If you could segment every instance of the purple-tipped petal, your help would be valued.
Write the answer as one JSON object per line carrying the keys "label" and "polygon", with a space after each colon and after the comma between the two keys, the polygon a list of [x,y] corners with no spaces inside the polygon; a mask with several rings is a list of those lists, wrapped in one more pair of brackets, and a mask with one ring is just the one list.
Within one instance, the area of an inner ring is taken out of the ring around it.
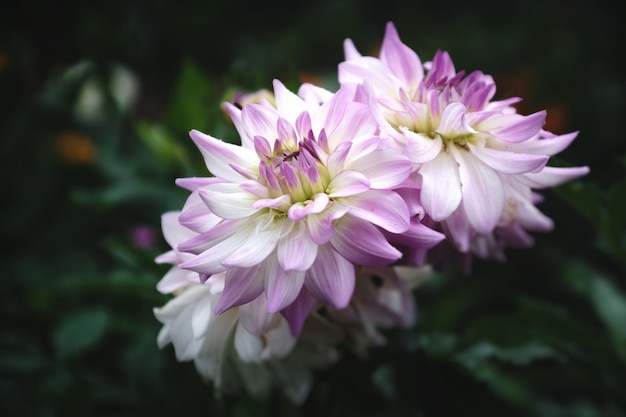
{"label": "purple-tipped petal", "polygon": [[423,69],[421,61],[415,52],[406,45],[402,43],[396,30],[393,24],[389,22],[386,27],[386,31],[381,49],[380,58],[398,78],[402,81],[404,85],[410,88],[415,88],[419,82],[423,80]]}
{"label": "purple-tipped petal", "polygon": [[544,167],[550,157],[542,155],[534,155],[514,152],[510,152],[484,147],[480,147],[468,144],[470,151],[478,158],[487,165],[496,170],[505,174],[514,175],[532,172],[538,172]]}
{"label": "purple-tipped petal", "polygon": [[289,236],[286,236],[278,242],[277,249],[277,255],[279,263],[282,269],[286,271],[292,270],[303,271],[308,270],[316,258],[318,245],[311,240],[306,230],[306,226],[302,224],[298,224],[292,231]]}
{"label": "purple-tipped petal", "polygon": [[301,271],[284,271],[280,266],[276,258],[269,258],[265,264],[265,284],[268,304],[267,307],[269,313],[276,313],[283,309],[294,301],[301,290],[305,280],[305,272]]}
{"label": "purple-tipped petal", "polygon": [[344,170],[334,177],[327,188],[328,196],[332,198],[345,197],[361,193],[370,189],[370,182],[364,174],[358,171],[352,170]]}
{"label": "purple-tipped petal", "polygon": [[195,130],[191,130],[190,136],[201,152],[204,158],[207,167],[214,176],[230,181],[235,182],[247,179],[231,168],[230,164],[245,167],[255,167],[258,163],[258,159],[253,151],[231,144],[227,143]]}
{"label": "purple-tipped petal", "polygon": [[314,310],[318,303],[316,299],[311,296],[304,286],[303,287],[299,294],[293,302],[282,310],[281,313],[288,323],[293,336],[299,336],[302,330],[303,325],[308,317]]}
{"label": "purple-tipped petal", "polygon": [[263,267],[255,267],[251,268],[230,268],[226,274],[224,289],[214,309],[215,314],[221,314],[231,308],[250,302],[258,297],[263,293],[264,283],[263,279],[258,279],[258,275]]}
{"label": "purple-tipped petal", "polygon": [[546,117],[546,111],[540,111],[527,116],[516,114],[504,114],[492,117],[482,122],[476,128],[481,131],[485,131],[506,142],[513,143],[521,142],[529,139],[536,135],[544,124]]}
{"label": "purple-tipped petal", "polygon": [[338,309],[345,308],[349,302],[354,290],[355,280],[355,274],[354,265],[347,260],[333,249],[330,245],[324,245],[319,247],[318,252],[318,257],[309,270],[307,278],[305,282],[306,289],[310,292],[313,297]]}
{"label": "purple-tipped petal", "polygon": [[350,206],[350,214],[364,220],[381,227],[386,230],[393,233],[401,233],[406,232],[409,227],[409,221],[410,217],[408,208],[401,196],[394,192],[375,190],[370,190],[360,195],[354,196],[349,198],[346,204]]}
{"label": "purple-tipped petal", "polygon": [[367,266],[378,266],[388,264],[400,258],[402,254],[387,241],[382,232],[370,223],[356,218],[351,218],[345,215],[341,222],[338,222],[335,227],[335,231],[330,242],[335,249],[344,257],[352,263]]}

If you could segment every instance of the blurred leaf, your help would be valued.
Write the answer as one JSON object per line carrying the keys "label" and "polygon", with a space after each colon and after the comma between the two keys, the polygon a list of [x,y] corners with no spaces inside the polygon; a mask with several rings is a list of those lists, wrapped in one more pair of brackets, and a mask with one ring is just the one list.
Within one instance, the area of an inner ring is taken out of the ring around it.
{"label": "blurred leaf", "polygon": [[493,358],[503,362],[510,363],[519,366],[527,365],[534,361],[541,359],[562,359],[562,355],[549,346],[537,340],[533,340],[521,345],[513,347],[505,348],[497,346],[489,342],[481,342],[455,355],[456,360],[457,360],[469,369],[475,369],[483,365]]}
{"label": "blurred leaf", "polygon": [[77,355],[98,343],[103,336],[107,328],[109,320],[109,315],[104,309],[96,308],[73,314],[68,317],[59,324],[53,335],[54,346],[61,357],[68,357]]}
{"label": "blurred leaf", "polygon": [[169,126],[181,132],[187,132],[192,129],[203,131],[207,131],[211,125],[211,120],[210,115],[215,113],[216,103],[212,101],[210,95],[212,88],[210,82],[200,69],[191,61],[187,60],[183,64],[178,77],[171,99],[169,103],[165,122]]}
{"label": "blurred leaf", "polygon": [[136,129],[139,137],[161,162],[172,165],[175,164],[183,165],[187,164],[188,157],[185,149],[181,146],[180,142],[174,139],[169,131],[163,126],[141,122],[136,124]]}
{"label": "blurred leaf", "polygon": [[579,181],[574,181],[552,189],[554,192],[582,214],[595,228],[599,229],[607,222],[607,214],[604,208],[603,196],[595,183]]}

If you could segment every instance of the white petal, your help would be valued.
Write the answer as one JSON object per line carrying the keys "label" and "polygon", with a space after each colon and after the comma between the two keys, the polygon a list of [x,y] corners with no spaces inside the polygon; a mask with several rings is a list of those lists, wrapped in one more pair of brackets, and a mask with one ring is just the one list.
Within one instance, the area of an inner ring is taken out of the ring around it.
{"label": "white petal", "polygon": [[448,152],[442,152],[433,160],[421,166],[418,172],[422,175],[422,187],[420,195],[422,205],[430,217],[434,220],[439,222],[444,220],[451,215],[454,210],[458,207],[462,199],[461,186],[461,181],[459,175],[457,162],[454,159]]}
{"label": "white petal", "polygon": [[487,166],[469,152],[451,145],[451,151],[459,164],[459,172],[462,185],[463,205],[465,213],[469,222],[474,229],[480,233],[487,234],[491,233],[495,227],[504,209],[504,190],[499,176],[493,169]]}

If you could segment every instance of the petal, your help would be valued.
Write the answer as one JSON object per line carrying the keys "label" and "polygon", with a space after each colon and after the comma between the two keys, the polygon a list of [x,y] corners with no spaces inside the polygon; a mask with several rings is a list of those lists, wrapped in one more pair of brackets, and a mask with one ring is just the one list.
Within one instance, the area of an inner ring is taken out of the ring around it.
{"label": "petal", "polygon": [[248,217],[258,211],[253,205],[258,199],[258,197],[242,190],[237,187],[238,192],[222,192],[205,189],[199,189],[200,196],[210,210],[216,215],[224,219],[232,220],[236,220]]}
{"label": "petal", "polygon": [[259,161],[254,151],[221,141],[198,131],[192,129],[190,136],[201,152],[204,158],[206,166],[214,176],[233,182],[237,182],[247,179],[229,165],[234,165],[246,168],[256,167]]}
{"label": "petal", "polygon": [[370,223],[347,215],[342,218],[335,226],[334,232],[330,242],[335,249],[344,257],[351,262],[358,265],[373,266],[385,265],[400,258],[402,254],[397,249],[390,245],[380,230]]}
{"label": "petal", "polygon": [[355,59],[361,57],[361,55],[356,48],[352,40],[348,39],[345,39],[343,45],[345,60],[350,60]]}
{"label": "petal", "polygon": [[313,200],[307,203],[297,203],[292,205],[288,210],[288,217],[290,221],[297,222],[299,221],[311,214],[315,214],[320,213],[326,208],[329,202],[329,196],[324,193],[318,193],[313,196]]}
{"label": "petal", "polygon": [[303,325],[308,317],[314,310],[317,305],[317,300],[311,296],[304,285],[299,294],[293,302],[282,310],[281,313],[288,323],[291,331],[291,334],[297,337],[301,333]]}
{"label": "petal", "polygon": [[324,245],[319,247],[318,252],[318,257],[310,269],[305,282],[306,288],[313,297],[338,309],[345,308],[348,304],[354,291],[355,279],[355,274],[354,265],[338,253],[334,248],[329,245]]}
{"label": "petal", "polygon": [[[207,206],[201,198],[198,192],[193,192],[186,201],[181,213],[178,218],[178,222],[183,226],[197,233],[205,233],[222,221],[222,219],[210,211]],[[191,234],[188,239],[192,237]]]}
{"label": "petal", "polygon": [[355,159],[346,164],[345,168],[357,171],[363,174],[370,181],[370,188],[379,189],[387,189],[396,187],[407,179],[412,169],[412,164],[405,155],[398,151],[391,149],[378,149]]}
{"label": "petal", "polygon": [[368,190],[370,187],[370,183],[367,177],[363,174],[354,170],[346,170],[341,172],[333,178],[327,188],[328,196],[332,198],[343,197],[349,196],[361,193]]}
{"label": "petal", "polygon": [[393,233],[404,233],[409,227],[409,211],[404,199],[394,192],[375,190],[370,190],[357,196],[350,197],[346,202],[346,206],[350,207],[349,213],[354,216],[367,221],[381,227],[386,230]]}
{"label": "petal", "polygon": [[467,123],[465,115],[467,110],[463,104],[459,102],[455,102],[447,105],[441,116],[441,119],[437,128],[436,127],[436,132],[443,137],[448,138],[452,138],[476,133],[476,131]]}
{"label": "petal", "polygon": [[303,99],[287,89],[282,82],[276,79],[273,82],[274,91],[276,99],[277,110],[280,115],[288,120],[291,124],[295,124],[297,119],[300,114],[307,111],[307,107]]}
{"label": "petal", "polygon": [[421,166],[418,172],[422,175],[422,187],[420,195],[421,202],[428,215],[436,222],[442,221],[449,217],[459,205],[462,199],[461,186],[457,164],[453,157],[447,152],[442,152],[433,160]]}
{"label": "petal", "polygon": [[578,134],[578,132],[572,132],[572,133],[551,137],[533,139],[515,144],[511,144],[511,150],[532,154],[545,155],[554,155],[565,149],[571,144]]}
{"label": "petal", "polygon": [[242,110],[242,119],[243,127],[250,138],[254,138],[256,136],[260,136],[267,139],[271,143],[277,136],[276,128],[278,117],[275,109],[266,106],[254,104],[248,104]]}
{"label": "petal", "polygon": [[469,222],[474,229],[480,233],[487,234],[491,233],[495,227],[504,209],[504,190],[499,176],[493,169],[487,166],[469,152],[452,145],[450,149],[459,165],[459,172],[462,185],[463,205],[465,213]]}
{"label": "petal", "polygon": [[524,174],[521,178],[521,182],[533,188],[539,189],[557,186],[585,175],[589,173],[589,168],[585,166],[581,167],[545,167],[541,172]]}
{"label": "petal", "polygon": [[307,230],[312,241],[319,245],[325,244],[331,239],[334,232],[333,221],[342,217],[348,210],[347,208],[334,204],[323,213],[319,215],[313,215],[307,216]]}
{"label": "petal", "polygon": [[402,43],[396,30],[393,24],[387,22],[386,30],[381,49],[380,58],[403,83],[407,89],[411,89],[416,88],[418,83],[422,81],[423,77],[423,69],[421,61],[415,52],[406,45]]}
{"label": "petal", "polygon": [[435,246],[445,238],[445,235],[428,227],[417,221],[412,221],[407,231],[401,234],[389,236],[393,243],[397,243],[409,246],[415,248],[429,249]]}
{"label": "petal", "polygon": [[470,151],[478,158],[487,165],[496,170],[505,174],[513,175],[540,171],[548,161],[549,157],[542,155],[535,155],[498,150],[485,147],[480,147],[468,144]]}
{"label": "petal", "polygon": [[419,133],[416,133],[404,127],[399,128],[407,139],[407,143],[404,151],[411,161],[418,164],[422,164],[431,161],[441,152],[443,143],[440,136],[438,135],[432,138]]}
{"label": "petal", "polygon": [[276,313],[283,309],[294,301],[301,290],[304,283],[305,272],[299,271],[284,271],[280,266],[276,257],[268,259],[264,265],[265,286],[266,290],[268,304],[267,305],[268,312],[272,313]]}
{"label": "petal", "polygon": [[239,307],[240,324],[248,331],[254,335],[261,336],[269,330],[272,323],[277,316],[267,312],[267,297],[263,294],[252,301]]}
{"label": "petal", "polygon": [[521,142],[530,139],[538,133],[545,122],[546,116],[546,110],[526,116],[515,114],[503,114],[491,117],[479,124],[475,129],[487,132],[496,137],[506,142],[513,143]]}
{"label": "petal", "polygon": [[239,323],[236,327],[234,339],[234,345],[239,357],[243,362],[250,363],[257,363],[261,361],[261,355],[263,351],[263,343],[261,338],[250,333]]}
{"label": "petal", "polygon": [[350,83],[361,83],[366,79],[375,90],[377,95],[381,95],[396,96],[398,87],[400,87],[398,80],[393,75],[387,66],[383,62],[376,58],[365,56],[358,58],[340,63],[338,67],[339,71],[339,81],[341,84]]}
{"label": "petal", "polygon": [[307,235],[304,224],[299,224],[290,234],[279,241],[277,247],[277,254],[279,263],[282,269],[286,271],[292,270],[303,271],[308,270],[314,261],[317,255],[318,245]]}
{"label": "petal", "polygon": [[224,289],[214,309],[215,314],[220,314],[233,307],[249,303],[263,293],[264,285],[264,279],[259,274],[263,266],[256,266],[251,268],[232,268],[227,271],[225,280]]}
{"label": "petal", "polygon": [[172,293],[194,282],[199,284],[200,280],[198,275],[196,272],[184,270],[176,266],[174,266],[161,278],[156,287],[158,291],[164,294]]}
{"label": "petal", "polygon": [[163,234],[166,241],[172,248],[176,248],[178,244],[197,235],[197,234],[180,224],[178,220],[180,213],[177,211],[165,212],[161,217],[161,225]]}
{"label": "petal", "polygon": [[250,267],[258,264],[264,261],[274,250],[283,232],[282,224],[277,227],[271,228],[259,231],[256,230],[248,235],[246,240],[230,255],[222,261],[222,265],[229,267]]}

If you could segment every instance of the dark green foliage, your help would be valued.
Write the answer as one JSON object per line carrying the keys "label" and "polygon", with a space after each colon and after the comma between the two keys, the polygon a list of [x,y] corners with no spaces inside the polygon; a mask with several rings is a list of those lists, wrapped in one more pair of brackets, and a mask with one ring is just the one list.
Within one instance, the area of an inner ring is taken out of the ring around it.
{"label": "dark green foliage", "polygon": [[[90,2],[13,2],[0,8],[0,140],[2,261],[0,265],[0,416],[321,416],[403,416],[430,417],[466,415],[556,417],[616,417],[626,415],[626,155],[623,122],[626,92],[618,40],[623,38],[623,17],[613,3],[548,1],[512,1],[506,6],[462,1],[419,3],[404,1],[371,2],[330,1],[257,3],[251,6],[235,2],[111,2],[101,9]],[[278,392],[265,402],[245,397],[215,396],[189,363],[176,363],[171,346],[160,352],[155,343],[160,326],[151,310],[167,301],[154,287],[169,267],[153,263],[153,258],[168,248],[160,234],[160,214],[181,208],[188,192],[176,188],[174,178],[207,175],[203,161],[186,133],[194,128],[235,143],[238,135],[219,105],[234,92],[270,88],[274,77],[295,88],[304,76],[314,75],[322,84],[334,89],[343,38],[351,37],[362,52],[371,54],[378,46],[387,20],[394,20],[403,40],[428,61],[437,49],[448,50],[458,68],[493,74],[499,87],[498,97],[521,96],[523,114],[548,107],[548,121],[557,133],[580,130],[579,138],[553,164],[591,166],[591,175],[546,193],[541,209],[556,222],[554,232],[536,236],[536,246],[528,250],[509,250],[504,265],[477,261],[470,276],[452,268],[438,273],[416,291],[419,319],[415,329],[387,331],[388,345],[361,359],[347,352],[336,366],[317,373],[313,392],[302,407],[293,406]],[[115,86],[120,74],[130,75],[138,87],[135,101],[125,101]]]}

